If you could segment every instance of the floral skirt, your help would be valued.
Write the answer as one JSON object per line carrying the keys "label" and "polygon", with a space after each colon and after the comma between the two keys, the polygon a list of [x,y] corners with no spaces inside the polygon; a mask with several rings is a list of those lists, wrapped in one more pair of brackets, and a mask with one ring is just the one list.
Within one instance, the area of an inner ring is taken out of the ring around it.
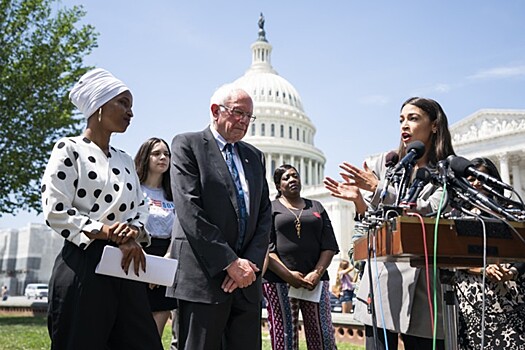
{"label": "floral skirt", "polygon": [[268,323],[270,336],[273,350],[299,350],[299,345],[298,331],[299,329],[299,311],[301,311],[303,318],[303,322],[307,346],[308,350],[333,350],[337,349],[335,341],[334,330],[332,323],[329,295],[329,281],[320,281],[322,288],[321,299],[319,303],[312,302],[288,297],[288,292],[289,286],[285,283],[275,283],[271,282],[263,283],[263,294],[267,301]]}
{"label": "floral skirt", "polygon": [[[521,275],[516,281],[494,282],[485,279],[485,318],[484,349],[525,349],[525,276]],[[483,293],[482,276],[471,274],[465,271],[457,271],[457,278],[456,291],[459,307],[458,344],[461,349],[480,349],[482,334],[482,321]]]}

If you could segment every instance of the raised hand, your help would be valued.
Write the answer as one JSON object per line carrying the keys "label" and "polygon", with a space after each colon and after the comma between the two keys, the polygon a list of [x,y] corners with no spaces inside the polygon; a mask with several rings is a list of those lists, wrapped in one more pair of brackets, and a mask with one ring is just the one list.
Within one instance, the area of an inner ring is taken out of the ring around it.
{"label": "raised hand", "polygon": [[360,190],[358,187],[345,180],[345,182],[340,182],[329,177],[325,177],[323,181],[326,189],[330,191],[332,196],[343,199],[351,201],[355,201],[362,197]]}
{"label": "raised hand", "polygon": [[333,179],[329,177],[325,177],[323,181],[326,189],[330,191],[332,196],[342,199],[347,200],[354,202],[357,213],[362,214],[367,210],[367,205],[363,198],[360,190],[358,186],[351,184],[346,174],[342,174],[342,175],[346,182],[340,182]]}
{"label": "raised hand", "polygon": [[340,173],[349,184],[356,186],[361,189],[372,192],[376,190],[379,181],[376,175],[370,170],[365,161],[363,164],[363,169],[360,169],[346,162],[344,162],[338,166],[345,172]]}

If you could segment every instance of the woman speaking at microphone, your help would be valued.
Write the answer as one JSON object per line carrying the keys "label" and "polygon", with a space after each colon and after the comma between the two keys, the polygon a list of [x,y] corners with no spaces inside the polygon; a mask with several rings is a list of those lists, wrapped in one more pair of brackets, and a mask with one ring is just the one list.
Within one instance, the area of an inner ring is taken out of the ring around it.
{"label": "woman speaking at microphone", "polygon": [[[397,349],[398,335],[401,334],[405,349],[432,349],[432,322],[427,293],[425,272],[419,268],[412,268],[408,262],[398,263],[378,263],[378,271],[372,266],[374,301],[378,328],[384,327],[386,331],[386,341],[383,329],[378,329],[377,349],[386,349],[385,342],[389,349]],[[434,171],[438,162],[454,154],[447,118],[441,106],[430,98],[412,97],[402,104],[400,115],[400,142],[398,150],[399,159],[406,159],[408,145],[416,141],[421,142],[424,146],[424,151],[411,169],[410,179],[414,179],[417,169],[425,167]],[[324,181],[325,186],[331,193],[335,197],[353,201],[358,214],[362,215],[368,210],[376,210],[381,202],[386,205],[395,204],[398,194],[395,186],[387,182],[386,175],[388,168],[385,164],[387,153],[380,156],[373,164],[364,163],[363,170],[346,162],[341,164],[343,182],[327,177]],[[367,301],[370,291],[368,269],[365,270],[358,293],[354,315],[355,319],[365,324],[366,340],[366,349],[374,349],[373,323],[371,315],[368,311]],[[419,193],[413,210],[422,214],[437,211],[443,190],[428,182]],[[437,326],[438,349],[444,349],[441,308],[438,304],[438,320]],[[380,311],[381,302],[384,319],[379,315]]]}

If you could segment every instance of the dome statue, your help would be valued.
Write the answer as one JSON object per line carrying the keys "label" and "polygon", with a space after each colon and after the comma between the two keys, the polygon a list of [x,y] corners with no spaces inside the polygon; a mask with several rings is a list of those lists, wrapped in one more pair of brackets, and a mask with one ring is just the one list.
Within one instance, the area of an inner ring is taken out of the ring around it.
{"label": "dome statue", "polygon": [[259,19],[259,38],[251,45],[252,55],[252,63],[244,75],[234,81],[234,84],[242,88],[250,94],[254,102],[254,113],[257,118],[251,125],[245,140],[265,152],[267,169],[267,177],[271,191],[273,187],[273,170],[281,164],[287,163],[296,167],[300,173],[305,187],[321,185],[324,173],[325,158],[322,151],[315,147],[314,140],[316,129],[304,110],[301,98],[294,86],[284,78],[278,74],[271,64],[271,57],[272,47],[265,38],[264,25],[264,17],[262,12]]}

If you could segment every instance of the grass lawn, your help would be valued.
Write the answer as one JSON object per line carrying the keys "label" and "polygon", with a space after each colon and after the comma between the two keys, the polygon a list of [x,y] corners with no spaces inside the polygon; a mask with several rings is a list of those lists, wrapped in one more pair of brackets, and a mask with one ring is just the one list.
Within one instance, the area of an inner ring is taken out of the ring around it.
{"label": "grass lawn", "polygon": [[[50,342],[47,331],[46,316],[40,316],[31,317],[23,316],[0,316],[0,350],[48,350],[50,347]],[[163,333],[162,341],[165,349],[169,349],[171,337],[171,328],[169,322]],[[338,350],[362,350],[365,348],[344,343],[339,343]],[[267,350],[271,349],[267,334],[263,334],[263,349]],[[306,345],[304,339],[300,346],[300,350],[306,350]]]}
{"label": "grass lawn", "polygon": [[13,316],[0,316],[0,350],[48,350],[50,347],[50,343],[47,331],[47,326],[46,317],[44,316],[27,317]]}

